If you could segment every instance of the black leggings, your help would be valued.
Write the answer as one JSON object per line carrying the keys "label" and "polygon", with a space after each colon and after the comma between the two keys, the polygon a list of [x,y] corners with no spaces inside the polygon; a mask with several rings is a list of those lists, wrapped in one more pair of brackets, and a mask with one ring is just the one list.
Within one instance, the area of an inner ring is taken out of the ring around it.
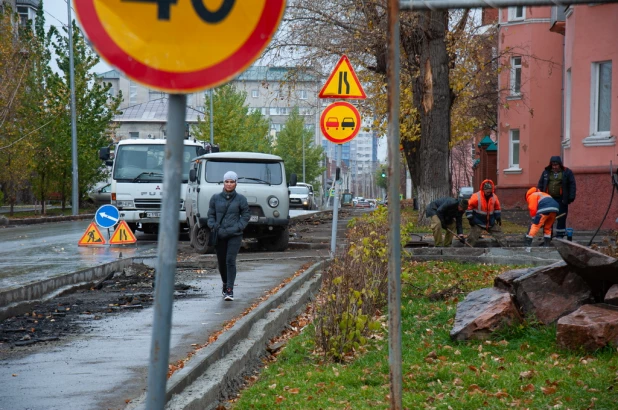
{"label": "black leggings", "polygon": [[218,238],[218,242],[216,246],[216,251],[218,266],[222,281],[225,284],[226,288],[233,290],[235,280],[237,271],[236,266],[236,260],[242,241],[242,235],[224,238]]}

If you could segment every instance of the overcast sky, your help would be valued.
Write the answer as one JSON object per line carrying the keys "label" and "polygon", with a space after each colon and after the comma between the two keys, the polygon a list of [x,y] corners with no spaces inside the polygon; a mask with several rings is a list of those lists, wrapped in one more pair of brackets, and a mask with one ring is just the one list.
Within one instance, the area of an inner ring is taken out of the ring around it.
{"label": "overcast sky", "polygon": [[[44,12],[46,31],[52,25],[60,28],[60,26],[66,26],[68,19],[68,15],[67,4],[65,0],[42,0]],[[101,58],[101,62],[94,67],[92,71],[96,73],[101,73],[110,70],[111,66],[106,63]],[[75,20],[77,16],[73,8],[71,11],[71,18]],[[54,70],[58,70],[54,60],[52,63]]]}

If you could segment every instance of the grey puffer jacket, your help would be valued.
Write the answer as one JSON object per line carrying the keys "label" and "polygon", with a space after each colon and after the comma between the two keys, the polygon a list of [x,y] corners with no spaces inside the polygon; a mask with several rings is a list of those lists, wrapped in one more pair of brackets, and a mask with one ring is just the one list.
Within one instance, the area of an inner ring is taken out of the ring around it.
{"label": "grey puffer jacket", "polygon": [[[220,193],[216,194],[211,197],[209,205],[207,226],[212,230],[214,228],[218,229],[218,236],[221,238],[227,238],[242,235],[244,230],[248,224],[251,215],[246,197],[234,191],[229,193],[224,190]],[[225,211],[225,217],[221,218]]]}

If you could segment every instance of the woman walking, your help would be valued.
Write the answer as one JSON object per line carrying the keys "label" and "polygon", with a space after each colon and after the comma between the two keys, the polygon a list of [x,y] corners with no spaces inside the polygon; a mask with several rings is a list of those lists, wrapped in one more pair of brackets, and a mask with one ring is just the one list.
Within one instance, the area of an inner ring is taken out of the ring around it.
{"label": "woman walking", "polygon": [[222,192],[211,197],[209,205],[207,226],[212,230],[217,232],[217,242],[215,246],[219,270],[222,281],[222,293],[226,301],[234,301],[233,291],[236,274],[236,260],[242,241],[243,231],[248,224],[250,217],[250,210],[245,196],[235,191],[238,177],[234,171],[229,171],[224,174],[224,186]]}

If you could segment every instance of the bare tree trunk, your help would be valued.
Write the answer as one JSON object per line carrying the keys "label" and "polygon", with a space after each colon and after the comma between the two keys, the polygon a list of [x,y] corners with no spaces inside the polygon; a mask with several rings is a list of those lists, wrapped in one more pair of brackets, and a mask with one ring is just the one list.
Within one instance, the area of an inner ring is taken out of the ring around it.
{"label": "bare tree trunk", "polygon": [[447,51],[445,35],[447,31],[448,11],[425,11],[417,12],[417,21],[403,43],[407,45],[409,66],[416,68],[413,92],[413,103],[419,114],[421,134],[418,142],[410,142],[408,148],[413,148],[407,157],[411,174],[417,177],[412,179],[417,187],[419,208],[419,223],[427,223],[423,210],[429,202],[441,197],[449,196],[449,166],[450,116],[452,97],[449,82],[449,56]]}

